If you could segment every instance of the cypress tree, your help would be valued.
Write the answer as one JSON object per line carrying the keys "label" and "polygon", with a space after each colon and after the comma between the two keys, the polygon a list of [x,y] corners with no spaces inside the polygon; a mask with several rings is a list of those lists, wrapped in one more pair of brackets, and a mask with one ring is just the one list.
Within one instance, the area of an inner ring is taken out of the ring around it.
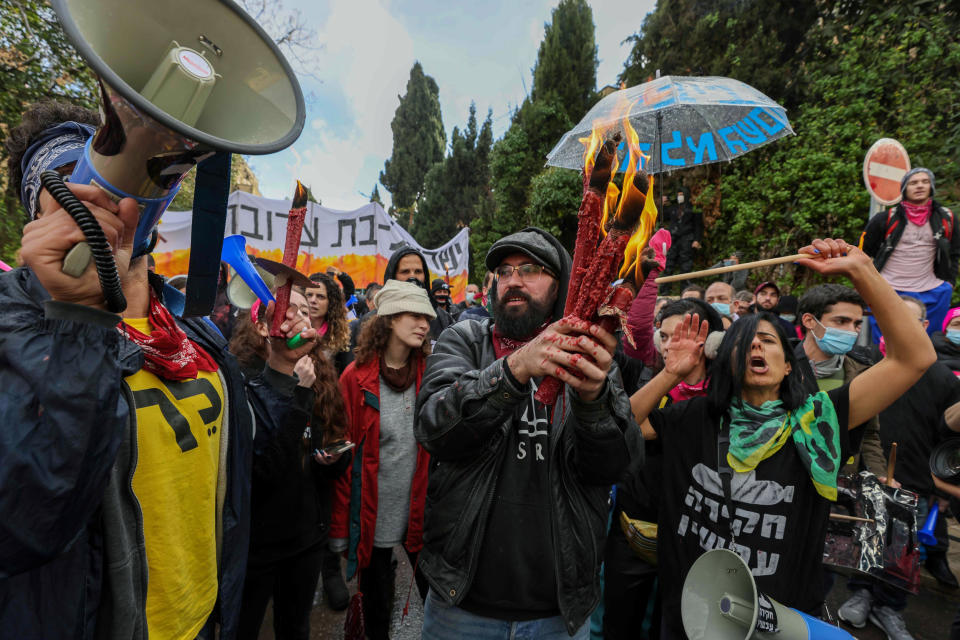
{"label": "cypress tree", "polygon": [[399,103],[391,124],[393,135],[393,149],[391,158],[385,162],[384,169],[380,174],[379,181],[392,195],[392,209],[408,214],[398,216],[402,223],[411,224],[418,204],[423,194],[425,176],[433,164],[442,160],[446,141],[439,100],[439,89],[434,79],[424,74],[421,64],[417,61],[412,68],[404,96],[399,96]]}
{"label": "cypress tree", "polygon": [[533,86],[530,97],[533,102],[540,102],[556,99],[571,122],[579,121],[595,100],[596,72],[598,62],[592,11],[585,0],[561,0],[552,13],[552,22],[545,25],[544,36],[538,51],[536,64],[533,71]]}

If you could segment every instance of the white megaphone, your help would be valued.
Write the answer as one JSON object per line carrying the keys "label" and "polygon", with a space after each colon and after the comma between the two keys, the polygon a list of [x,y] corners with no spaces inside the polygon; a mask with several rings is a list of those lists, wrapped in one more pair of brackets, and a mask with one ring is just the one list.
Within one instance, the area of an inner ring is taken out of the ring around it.
{"label": "white megaphone", "polygon": [[839,628],[779,603],[758,591],[750,570],[737,553],[717,548],[704,554],[692,566],[684,583],[681,602],[681,613],[684,629],[690,640],[855,640],[853,636]]}
{"label": "white megaphone", "polygon": [[[89,141],[70,178],[72,182],[97,185],[117,200],[132,196],[140,205],[141,214],[134,240],[134,256],[148,252],[160,216],[173,199],[185,174],[200,161],[193,221],[186,315],[202,315],[212,307],[216,289],[229,183],[229,153],[266,154],[282,150],[297,140],[305,120],[304,99],[295,75],[274,42],[251,17],[230,0],[51,0],[56,15],[71,43],[100,77],[102,123]],[[88,262],[81,256],[75,263],[81,273]],[[201,179],[208,187],[201,195]]]}

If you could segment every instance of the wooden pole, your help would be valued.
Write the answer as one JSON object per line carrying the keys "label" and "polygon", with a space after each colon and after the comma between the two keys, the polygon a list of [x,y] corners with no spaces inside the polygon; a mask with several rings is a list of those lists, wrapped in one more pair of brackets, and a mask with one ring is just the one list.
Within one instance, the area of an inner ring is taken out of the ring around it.
{"label": "wooden pole", "polygon": [[891,445],[890,454],[888,459],[886,484],[889,488],[893,486],[894,478],[894,473],[897,455],[897,443],[893,442]]}
{"label": "wooden pole", "polygon": [[831,513],[828,517],[833,520],[870,523],[874,523],[876,521],[874,519]]}
{"label": "wooden pole", "polygon": [[809,254],[795,254],[793,255],[738,264],[698,271],[661,277],[657,278],[655,282],[661,284],[691,279],[707,277],[748,269],[791,263],[800,259],[814,257]]}

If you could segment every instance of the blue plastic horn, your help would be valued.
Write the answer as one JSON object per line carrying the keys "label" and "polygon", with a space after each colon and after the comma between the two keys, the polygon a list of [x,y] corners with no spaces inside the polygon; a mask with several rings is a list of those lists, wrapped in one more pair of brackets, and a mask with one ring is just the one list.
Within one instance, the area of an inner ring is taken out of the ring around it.
{"label": "blue plastic horn", "polygon": [[264,305],[274,301],[275,299],[266,283],[249,258],[246,252],[246,238],[240,234],[224,237],[221,258],[233,268],[242,280]]}
{"label": "blue plastic horn", "polygon": [[939,501],[934,501],[933,505],[928,511],[927,517],[923,526],[918,532],[918,539],[923,545],[931,547],[937,545],[937,540],[934,531],[939,513]]}

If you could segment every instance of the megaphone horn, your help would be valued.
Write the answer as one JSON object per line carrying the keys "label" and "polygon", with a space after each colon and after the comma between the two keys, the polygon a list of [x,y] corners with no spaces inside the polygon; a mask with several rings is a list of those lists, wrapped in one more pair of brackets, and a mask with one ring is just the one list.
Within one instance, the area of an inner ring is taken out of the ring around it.
{"label": "megaphone horn", "polygon": [[[97,185],[117,200],[130,196],[140,204],[141,214],[134,240],[134,256],[146,253],[152,231],[176,194],[183,177],[195,165],[219,152],[227,159],[213,164],[205,177],[198,174],[196,214],[216,219],[220,230],[213,234],[210,224],[194,222],[191,246],[191,276],[188,281],[188,306],[197,310],[207,302],[191,294],[193,286],[202,286],[212,309],[222,239],[228,184],[216,190],[210,186],[216,181],[229,183],[229,153],[262,155],[282,150],[294,142],[303,128],[305,113],[303,96],[295,75],[274,42],[253,19],[231,0],[50,0],[58,19],[71,43],[99,76],[103,122],[76,164],[70,181]],[[194,254],[201,253],[204,259],[196,262]]]}
{"label": "megaphone horn", "polygon": [[681,601],[681,615],[684,628],[690,640],[758,640],[775,637],[781,640],[833,640],[854,640],[853,636],[843,630],[782,604],[758,591],[750,570],[737,553],[722,549],[715,549],[700,556],[692,566],[684,583]]}
{"label": "megaphone horn", "polygon": [[221,258],[230,265],[236,274],[228,284],[226,292],[228,298],[233,305],[245,310],[251,308],[255,300],[259,298],[264,305],[275,300],[270,290],[275,284],[274,276],[260,267],[253,264],[245,250],[246,238],[241,235],[234,235],[224,238]]}

